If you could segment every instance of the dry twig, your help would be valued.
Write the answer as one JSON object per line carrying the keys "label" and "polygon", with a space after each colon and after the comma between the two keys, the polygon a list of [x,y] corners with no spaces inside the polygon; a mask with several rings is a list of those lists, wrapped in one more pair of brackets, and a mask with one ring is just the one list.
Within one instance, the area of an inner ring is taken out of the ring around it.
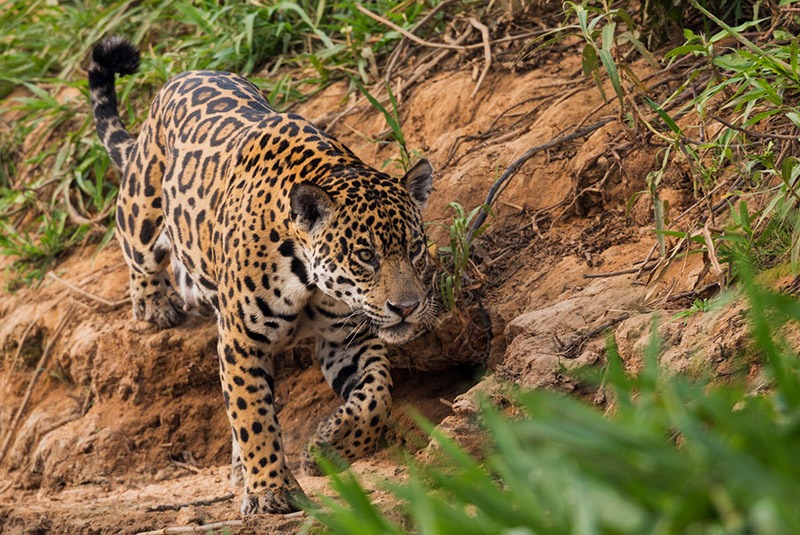
{"label": "dry twig", "polygon": [[471,99],[475,97],[483,82],[486,75],[491,67],[492,61],[492,56],[490,44],[490,37],[488,27],[481,23],[473,17],[469,17],[469,21],[472,26],[480,31],[482,36],[483,44],[485,65],[478,79],[475,87],[471,95]]}
{"label": "dry twig", "polygon": [[139,532],[135,535],[168,535],[190,533],[205,533],[212,532],[227,527],[242,527],[242,520],[229,520],[202,525],[192,526],[183,526],[167,527],[155,530],[144,532]]}
{"label": "dry twig", "polygon": [[95,301],[105,306],[112,308],[117,308],[126,304],[130,301],[128,298],[121,299],[116,301],[109,300],[88,292],[82,289],[74,284],[59,277],[52,272],[48,272],[47,276],[55,280],[70,289],[71,291]]}
{"label": "dry twig", "polygon": [[710,291],[714,289],[719,288],[719,282],[713,282],[706,285],[701,288],[680,293],[672,295],[666,301],[674,301],[679,300],[685,298],[695,298],[696,296],[703,295]]}
{"label": "dry twig", "polygon": [[434,48],[440,48],[463,51],[467,50],[467,47],[456,45],[451,45],[443,43],[436,43],[424,40],[418,37],[412,33],[384,18],[363,7],[360,3],[356,3],[355,6],[359,11],[378,22],[396,31],[411,41],[423,46]]}
{"label": "dry twig", "polygon": [[647,266],[641,266],[622,270],[610,272],[598,273],[586,273],[582,276],[589,279],[594,278],[601,278],[618,276],[622,275],[638,273],[643,269],[647,269]]}
{"label": "dry twig", "polygon": [[169,461],[176,466],[187,470],[192,472],[196,474],[200,473],[203,470],[191,464],[173,459]]}
{"label": "dry twig", "polygon": [[703,227],[702,232],[705,242],[708,258],[711,263],[715,275],[717,276],[720,287],[724,289],[726,280],[725,271],[721,266],[717,257],[715,244],[712,238],[708,224],[707,222]]}
{"label": "dry twig", "polygon": [[116,207],[116,203],[111,203],[101,213],[97,214],[91,219],[84,216],[79,213],[76,208],[72,205],[68,191],[65,189],[62,196],[69,220],[74,224],[78,226],[85,225],[91,226],[95,230],[105,230],[105,227],[100,224]]}
{"label": "dry twig", "polygon": [[[384,18],[363,7],[360,3],[355,3],[356,8],[364,14],[386,26],[396,31],[408,39],[422,46],[462,51],[478,49],[484,47],[483,43],[468,45],[453,45],[442,43],[438,43],[427,41],[418,37],[412,33]],[[496,44],[530,38],[547,33],[552,31],[552,29],[543,29],[505,37],[491,41],[490,44]]]}
{"label": "dry twig", "polygon": [[790,135],[756,132],[733,124],[715,115],[710,115],[711,118],[727,127],[755,138],[768,139],[780,139],[794,141],[798,140],[798,135]]}
{"label": "dry twig", "polygon": [[492,205],[499,190],[505,183],[511,179],[525,162],[538,153],[545,150],[587,135],[597,130],[615,119],[610,117],[601,120],[591,125],[568,134],[554,138],[545,143],[531,148],[509,166],[506,170],[494,183],[490,188],[483,207],[471,225],[468,234],[468,239],[471,239],[474,234],[484,223],[488,214],[488,207]]}
{"label": "dry twig", "polygon": [[[384,77],[386,84],[390,82],[392,73],[408,38],[404,36],[393,52],[389,60]],[[416,24],[411,29],[409,33],[413,33],[426,24],[440,11],[444,9],[454,2],[454,0],[445,0],[435,7],[428,13]]]}
{"label": "dry twig", "polygon": [[[649,266],[652,257],[658,246],[658,242],[654,243],[645,259],[641,263],[641,265],[639,269],[636,273],[635,279],[639,280],[644,270]],[[654,259],[655,263],[652,267],[654,270],[658,265],[658,261],[661,259]]]}
{"label": "dry twig", "polygon": [[192,502],[180,504],[163,504],[156,506],[147,508],[146,512],[178,511],[182,508],[193,506],[204,506],[230,500],[235,497],[234,493],[228,493],[224,495],[212,498],[194,501]]}
{"label": "dry twig", "polygon": [[[404,82],[401,88],[398,92],[399,93],[403,92],[420,78],[434,67],[452,52],[446,50],[441,52],[430,60],[430,61],[424,64],[420,65],[409,79]],[[464,41],[472,32],[472,27],[467,27],[467,30],[456,39],[453,43],[458,44]]]}
{"label": "dry twig", "polygon": [[[554,92],[547,95],[539,95],[525,99],[512,105],[501,112],[495,117],[486,130],[488,131],[492,131],[498,122],[511,111],[528,103],[533,101],[540,100],[548,101],[555,97],[555,93]],[[565,82],[563,83],[542,85],[535,88],[538,90],[544,88],[562,87],[573,82]],[[543,103],[538,103],[533,109],[517,115],[527,116],[541,107]]]}

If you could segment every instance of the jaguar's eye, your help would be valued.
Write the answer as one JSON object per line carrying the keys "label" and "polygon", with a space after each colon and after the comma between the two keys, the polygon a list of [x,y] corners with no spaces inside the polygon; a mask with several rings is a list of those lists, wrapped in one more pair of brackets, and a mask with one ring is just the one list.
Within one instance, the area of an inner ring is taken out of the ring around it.
{"label": "jaguar's eye", "polygon": [[411,257],[415,257],[419,255],[422,251],[423,246],[422,242],[417,242],[411,246],[410,251],[410,255]]}
{"label": "jaguar's eye", "polygon": [[355,252],[359,260],[367,264],[372,264],[375,259],[375,255],[371,250],[367,249],[362,249]]}

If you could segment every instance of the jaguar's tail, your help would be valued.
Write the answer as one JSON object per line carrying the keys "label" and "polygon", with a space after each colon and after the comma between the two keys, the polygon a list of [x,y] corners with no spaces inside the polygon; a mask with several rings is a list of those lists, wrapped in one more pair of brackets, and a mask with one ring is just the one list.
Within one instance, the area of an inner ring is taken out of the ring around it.
{"label": "jaguar's tail", "polygon": [[120,170],[124,171],[134,145],[134,141],[126,129],[118,113],[115,85],[115,74],[126,75],[135,73],[139,67],[140,59],[139,51],[129,42],[121,38],[112,36],[105,38],[95,45],[92,54],[92,62],[88,72],[88,78],[93,111],[98,135],[114,163]]}

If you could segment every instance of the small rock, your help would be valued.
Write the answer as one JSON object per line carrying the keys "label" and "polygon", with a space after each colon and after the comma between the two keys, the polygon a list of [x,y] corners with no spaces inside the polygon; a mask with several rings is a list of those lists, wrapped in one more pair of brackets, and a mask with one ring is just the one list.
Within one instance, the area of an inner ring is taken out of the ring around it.
{"label": "small rock", "polygon": [[176,516],[176,523],[179,525],[186,525],[195,524],[200,525],[204,524],[204,514],[194,506],[189,506],[181,509]]}
{"label": "small rock", "polygon": [[576,367],[580,367],[596,363],[600,359],[601,355],[597,351],[591,350],[586,350],[581,353],[579,357],[570,363],[572,365],[566,365],[567,369],[571,369]]}

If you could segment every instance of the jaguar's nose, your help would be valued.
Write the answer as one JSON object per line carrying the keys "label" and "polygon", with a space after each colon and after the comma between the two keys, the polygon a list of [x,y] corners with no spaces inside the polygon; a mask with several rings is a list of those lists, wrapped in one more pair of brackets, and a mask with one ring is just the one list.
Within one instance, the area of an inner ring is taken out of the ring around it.
{"label": "jaguar's nose", "polygon": [[390,311],[398,315],[403,320],[407,318],[411,314],[419,307],[420,303],[419,301],[400,303],[401,304],[396,304],[387,301],[387,305]]}

